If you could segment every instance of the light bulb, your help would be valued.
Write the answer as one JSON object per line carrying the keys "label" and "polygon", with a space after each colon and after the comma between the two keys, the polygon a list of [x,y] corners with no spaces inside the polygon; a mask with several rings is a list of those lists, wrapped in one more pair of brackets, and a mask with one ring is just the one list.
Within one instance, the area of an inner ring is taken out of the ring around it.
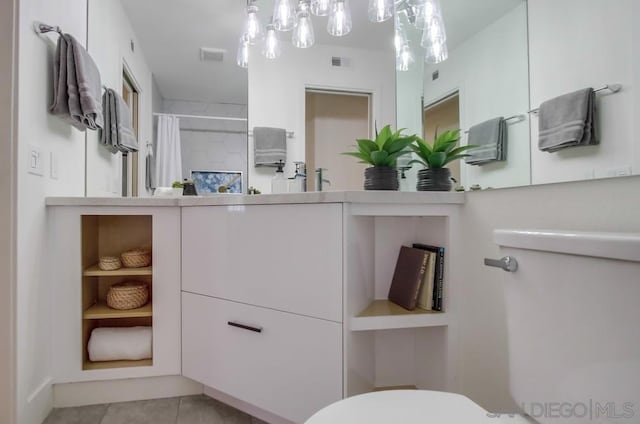
{"label": "light bulb", "polygon": [[439,16],[442,20],[442,14],[439,2],[438,0],[423,0],[422,4],[417,4],[413,6],[415,17],[414,23],[415,27],[422,30],[426,28],[434,17]]}
{"label": "light bulb", "polygon": [[396,69],[399,71],[408,71],[410,67],[415,61],[414,55],[408,43],[405,43],[401,48],[399,53],[396,57]]}
{"label": "light bulb", "polygon": [[423,31],[421,42],[421,46],[426,48],[430,45],[436,43],[444,44],[446,41],[446,32],[444,22],[440,15],[434,15],[427,23],[426,27]]}
{"label": "light bulb", "polygon": [[248,68],[249,50],[249,40],[247,34],[243,34],[240,38],[238,47],[237,56],[237,65],[244,68]]}
{"label": "light bulb", "polygon": [[247,7],[247,17],[245,29],[248,37],[248,42],[252,45],[256,43],[256,41],[264,39],[264,30],[257,13],[258,11],[258,7],[252,4]]}
{"label": "light bulb", "polygon": [[345,36],[352,30],[352,23],[351,14],[348,2],[348,0],[333,0],[334,2],[329,17],[327,29],[329,33],[334,36]]}
{"label": "light bulb", "polygon": [[273,24],[276,30],[285,32],[293,29],[295,22],[295,15],[293,1],[295,0],[276,0],[274,8],[273,17]]}
{"label": "light bulb", "polygon": [[399,17],[396,15],[395,23],[394,44],[396,54],[399,54],[401,50],[403,45],[407,43],[407,36],[406,31],[404,27],[400,21]]}
{"label": "light bulb", "polygon": [[442,62],[448,59],[448,49],[445,41],[438,40],[425,46],[425,62],[432,64],[437,64]]}
{"label": "light bulb", "polygon": [[394,8],[394,0],[369,0],[368,15],[370,21],[376,23],[383,22],[389,19],[393,16]]}
{"label": "light bulb", "polygon": [[314,15],[319,16],[325,16],[329,15],[331,9],[331,5],[332,1],[330,0],[311,0],[311,11]]}
{"label": "light bulb", "polygon": [[296,9],[296,24],[293,31],[292,42],[295,47],[300,48],[306,48],[310,47],[315,43],[315,39],[313,27],[311,19],[311,14],[309,8],[309,1],[301,0]]}
{"label": "light bulb", "polygon": [[267,59],[275,59],[279,57],[281,53],[281,49],[279,40],[275,28],[273,24],[269,24],[266,28],[266,35],[262,53]]}

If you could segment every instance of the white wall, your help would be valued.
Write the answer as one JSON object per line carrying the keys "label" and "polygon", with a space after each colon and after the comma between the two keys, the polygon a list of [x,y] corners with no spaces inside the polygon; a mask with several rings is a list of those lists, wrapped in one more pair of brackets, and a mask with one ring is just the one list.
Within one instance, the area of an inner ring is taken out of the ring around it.
{"label": "white wall", "polygon": [[[82,42],[86,39],[85,21],[86,17],[86,5],[84,0],[20,0],[19,33],[19,76],[17,179],[17,343],[17,404],[18,422],[26,424],[40,423],[51,408],[51,316],[50,292],[52,288],[47,275],[47,226],[44,196],[63,195],[84,195],[84,133],[74,129],[68,124],[49,114],[48,109],[52,95],[52,59],[57,35],[40,37],[33,31],[33,21],[38,20],[59,26]],[[44,162],[44,176],[36,176],[27,173],[28,144],[36,144],[41,151]],[[52,152],[58,161],[58,179],[50,178],[49,156]]]}
{"label": "white wall", "polygon": [[514,406],[509,394],[507,338],[506,319],[501,270],[483,266],[483,258],[499,258],[499,248],[494,244],[492,231],[497,228],[586,230],[640,232],[640,223],[637,213],[640,208],[640,177],[620,178],[468,193],[461,217],[464,261],[461,265],[463,286],[460,292],[464,294],[458,309],[460,336],[460,379],[463,393],[491,411],[512,411]]}
{"label": "white wall", "polygon": [[[90,0],[88,11],[88,50],[100,70],[103,85],[113,89],[121,94],[123,67],[128,68],[135,80],[139,93],[139,163],[138,184],[140,197],[145,195],[144,162],[146,155],[146,144],[152,141],[153,134],[152,129],[152,75],[141,46],[122,6],[120,0],[105,1]],[[121,196],[121,171],[122,161],[120,153],[114,155],[99,144],[99,132],[89,132],[87,139],[87,196]],[[132,40],[135,47],[134,51],[130,50]]]}
{"label": "white wall", "polygon": [[[259,47],[251,50],[249,70],[249,130],[257,126],[279,127],[295,132],[295,137],[287,141],[287,164],[284,175],[293,176],[295,169],[293,161],[305,161],[305,88],[322,88],[373,93],[372,122],[377,121],[379,128],[387,124],[394,126],[396,122],[395,99],[395,65],[393,53],[380,51],[369,51],[332,46],[316,45],[309,49],[297,49],[283,41],[283,52],[281,57],[273,61],[264,58],[260,53]],[[271,181],[276,169],[270,168],[254,168],[253,139],[249,136],[249,184],[266,194],[271,191]],[[347,67],[335,68],[331,66],[332,55],[347,58],[348,63]]]}
{"label": "white wall", "polygon": [[538,0],[529,2],[531,74],[531,103],[535,108],[547,99],[586,87],[597,88],[609,83],[618,83],[624,86],[623,92],[613,95],[598,95],[597,106],[597,118],[600,128],[601,145],[568,149],[552,154],[538,151],[538,118],[532,115],[532,179],[534,184],[615,176],[619,169],[629,175],[633,166],[635,173],[640,173],[640,167],[633,163],[634,146],[633,125],[635,117],[633,109],[635,93],[633,85],[638,69],[633,70],[634,59],[632,35],[633,23],[632,0]]}
{"label": "white wall", "polygon": [[14,126],[14,87],[13,80],[15,76],[16,62],[14,45],[17,41],[14,11],[17,11],[17,4],[13,1],[0,2],[0,198],[5,199],[0,206],[0,398],[0,422],[10,424],[14,423],[15,405],[15,335],[14,331],[15,319],[15,262],[16,244],[15,229],[16,211],[15,194],[16,174]]}
{"label": "white wall", "polygon": [[[474,125],[499,116],[508,117],[514,115],[526,114],[529,109],[527,39],[527,14],[526,3],[523,3],[450,52],[449,59],[441,64],[426,66],[424,91],[426,106],[456,91],[460,93],[460,126],[464,132]],[[474,184],[493,188],[527,185],[530,181],[530,164],[528,115],[525,121],[508,123],[508,161],[478,166],[461,165],[462,184],[468,187]],[[439,78],[432,82],[432,72],[439,70]],[[467,137],[463,132],[461,144],[467,144]]]}
{"label": "white wall", "polygon": [[[191,178],[190,171],[195,170],[242,171],[243,175],[242,187],[246,192],[247,184],[247,122],[237,121],[207,120],[180,118],[180,127],[182,164],[183,178]],[[194,102],[179,100],[165,100],[163,104],[163,112],[201,116],[219,116],[241,118],[247,118],[247,105]]]}

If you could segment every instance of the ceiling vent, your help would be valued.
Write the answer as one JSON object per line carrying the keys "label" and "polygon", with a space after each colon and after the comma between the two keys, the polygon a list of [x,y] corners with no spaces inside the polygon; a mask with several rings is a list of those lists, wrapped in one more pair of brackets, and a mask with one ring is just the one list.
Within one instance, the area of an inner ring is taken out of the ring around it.
{"label": "ceiling vent", "polygon": [[200,50],[200,60],[204,62],[214,61],[215,62],[221,62],[223,61],[226,50],[222,49],[202,47]]}
{"label": "ceiling vent", "polygon": [[349,60],[348,58],[332,56],[331,63],[332,67],[345,67],[349,65]]}

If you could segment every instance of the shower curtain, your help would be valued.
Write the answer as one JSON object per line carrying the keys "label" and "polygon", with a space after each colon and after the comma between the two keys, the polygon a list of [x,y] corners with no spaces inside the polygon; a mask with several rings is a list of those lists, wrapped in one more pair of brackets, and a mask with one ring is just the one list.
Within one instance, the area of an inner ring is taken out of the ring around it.
{"label": "shower curtain", "polygon": [[155,183],[156,187],[170,187],[174,181],[182,181],[182,166],[181,151],[180,128],[180,121],[178,117],[162,115],[158,116],[157,133],[157,139],[155,157]]}

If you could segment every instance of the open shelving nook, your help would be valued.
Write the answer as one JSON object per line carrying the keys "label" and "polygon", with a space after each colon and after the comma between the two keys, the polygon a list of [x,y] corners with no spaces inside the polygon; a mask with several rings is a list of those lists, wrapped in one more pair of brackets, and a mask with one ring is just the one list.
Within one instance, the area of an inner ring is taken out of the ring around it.
{"label": "open shelving nook", "polygon": [[[453,205],[449,208],[438,207],[416,210],[416,215],[397,214],[395,208],[387,208],[381,211],[353,211],[345,215],[346,239],[350,241],[345,247],[347,268],[345,272],[346,286],[345,331],[345,395],[349,396],[380,389],[403,388],[416,388],[430,390],[452,390],[454,382],[452,355],[455,351],[452,318],[453,306],[450,295],[455,282],[451,275],[451,263],[455,253],[452,232],[456,224],[457,209]],[[389,289],[401,245],[411,246],[414,242],[445,247],[445,258],[443,312],[416,309],[409,311],[387,300]]]}
{"label": "open shelving nook", "polygon": [[[153,359],[133,361],[114,361],[94,362],[90,361],[87,349],[88,342],[93,330],[100,327],[120,327],[153,326],[152,300],[153,296],[153,271],[152,266],[141,268],[122,268],[112,271],[101,271],[97,264],[101,256],[119,256],[123,252],[132,248],[152,246],[152,215],[81,215],[82,238],[82,310],[82,370],[91,370],[141,366],[153,366]],[[130,310],[115,310],[106,305],[106,295],[111,285],[131,280],[148,283],[150,298],[147,304],[139,308]]]}

